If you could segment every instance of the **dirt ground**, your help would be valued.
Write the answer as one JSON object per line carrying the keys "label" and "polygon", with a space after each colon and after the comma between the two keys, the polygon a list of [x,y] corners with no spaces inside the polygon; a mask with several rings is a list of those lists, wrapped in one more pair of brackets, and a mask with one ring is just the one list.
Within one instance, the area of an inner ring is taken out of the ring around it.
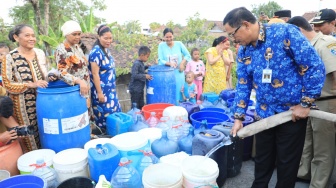
{"label": "dirt ground", "polygon": [[[222,188],[250,188],[254,179],[254,162],[251,160],[243,162],[243,163],[241,171],[237,176],[232,178],[228,178]],[[269,188],[271,188],[275,187],[276,183],[276,169],[275,169],[271,180],[269,184]],[[336,181],[336,165],[335,165],[333,174],[331,178],[329,187],[327,188],[332,188],[332,186]],[[295,188],[308,188],[310,184],[301,182],[297,182]]]}

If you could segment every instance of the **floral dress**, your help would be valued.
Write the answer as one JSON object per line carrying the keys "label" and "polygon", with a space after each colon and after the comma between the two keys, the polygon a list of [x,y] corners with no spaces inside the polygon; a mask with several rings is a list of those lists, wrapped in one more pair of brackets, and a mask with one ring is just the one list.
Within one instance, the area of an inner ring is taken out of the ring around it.
{"label": "floral dress", "polygon": [[109,50],[107,50],[108,58],[105,55],[101,48],[97,44],[91,51],[89,56],[89,60],[90,64],[89,66],[90,72],[91,70],[91,63],[95,63],[99,66],[99,70],[100,84],[103,94],[105,97],[105,103],[99,103],[97,91],[93,82],[93,77],[91,71],[90,74],[91,79],[92,107],[95,121],[97,126],[105,128],[106,126],[106,117],[110,114],[121,111],[121,106],[120,106],[116,91],[116,80],[115,65],[114,60]]}
{"label": "floral dress", "polygon": [[24,57],[20,55],[17,49],[15,49],[8,54],[5,61],[2,65],[2,70],[3,82],[4,86],[9,94],[9,97],[13,100],[14,108],[14,116],[19,125],[32,125],[34,128],[34,136],[28,136],[23,138],[24,143],[23,148],[24,152],[26,152],[40,148],[40,142],[37,122],[36,109],[36,96],[37,94],[36,89],[26,87],[28,82],[35,82],[38,80],[45,80],[47,72],[47,66],[44,52],[41,49],[34,49],[36,56],[32,61],[29,61]]}
{"label": "floral dress", "polygon": [[[89,87],[90,81],[88,66],[88,62],[82,50],[78,44],[73,45],[71,46],[65,41],[58,46],[55,51],[55,57],[57,65],[58,70],[60,73],[60,79],[70,85],[75,85],[75,80],[79,79],[84,80],[85,80]],[[89,117],[91,116],[90,99],[88,96],[87,101],[87,105],[89,112]],[[89,97],[90,96],[90,92],[89,90]]]}

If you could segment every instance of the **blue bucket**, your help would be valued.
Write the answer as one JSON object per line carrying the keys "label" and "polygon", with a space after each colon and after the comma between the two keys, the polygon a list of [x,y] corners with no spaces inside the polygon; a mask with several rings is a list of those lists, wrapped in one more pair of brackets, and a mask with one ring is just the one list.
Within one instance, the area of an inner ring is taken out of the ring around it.
{"label": "blue bucket", "polygon": [[148,74],[150,74],[153,78],[152,80],[148,81],[147,82],[147,90],[146,94],[147,100],[147,104],[160,103],[166,103],[175,104],[176,102],[176,84],[174,70],[173,68],[163,65],[154,65],[156,66],[151,66],[148,70]]}
{"label": "blue bucket", "polygon": [[86,99],[80,96],[78,85],[74,86],[68,86],[66,87],[59,87],[37,88],[37,94],[36,107],[39,131],[42,148],[54,150],[56,153],[63,150],[73,148],[83,148],[86,142],[90,141],[90,132],[89,119],[87,110]]}
{"label": "blue bucket", "polygon": [[221,108],[210,107],[208,108],[204,108],[200,110],[203,111],[214,111],[218,112],[225,113],[225,110]]}
{"label": "blue bucket", "polygon": [[47,187],[47,183],[41,178],[37,176],[31,175],[18,175],[9,178],[2,181],[0,181],[0,187],[3,188],[45,188]]}
{"label": "blue bucket", "polygon": [[201,111],[191,114],[190,119],[192,124],[196,129],[199,128],[200,124],[201,124],[202,120],[207,120],[208,127],[206,128],[210,129],[214,126],[223,122],[229,121],[228,120],[229,118],[225,113],[213,111]]}
{"label": "blue bucket", "polygon": [[108,117],[107,115],[106,122],[107,134],[113,136],[123,133],[128,132],[128,128],[134,123],[133,120],[132,116],[122,112],[116,112],[112,114],[111,113]]}

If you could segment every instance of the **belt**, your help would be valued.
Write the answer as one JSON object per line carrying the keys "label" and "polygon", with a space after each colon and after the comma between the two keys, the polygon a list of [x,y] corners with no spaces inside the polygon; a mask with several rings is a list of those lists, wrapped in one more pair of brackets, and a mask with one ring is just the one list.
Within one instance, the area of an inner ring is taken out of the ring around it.
{"label": "belt", "polygon": [[319,98],[315,101],[323,101],[332,99],[336,99],[336,96],[330,96],[326,97]]}

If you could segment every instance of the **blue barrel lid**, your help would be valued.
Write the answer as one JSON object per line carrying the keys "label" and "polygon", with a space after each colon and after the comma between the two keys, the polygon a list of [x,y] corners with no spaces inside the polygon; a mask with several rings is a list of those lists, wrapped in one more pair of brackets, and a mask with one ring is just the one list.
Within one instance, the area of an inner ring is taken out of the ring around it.
{"label": "blue barrel lid", "polygon": [[79,91],[80,88],[79,85],[74,85],[74,86],[58,87],[53,87],[41,88],[37,88],[37,93],[50,94],[56,94],[67,93],[77,91]]}
{"label": "blue barrel lid", "polygon": [[161,65],[153,65],[149,67],[148,70],[149,71],[157,72],[170,71],[174,71],[174,68],[170,67],[171,66]]}

